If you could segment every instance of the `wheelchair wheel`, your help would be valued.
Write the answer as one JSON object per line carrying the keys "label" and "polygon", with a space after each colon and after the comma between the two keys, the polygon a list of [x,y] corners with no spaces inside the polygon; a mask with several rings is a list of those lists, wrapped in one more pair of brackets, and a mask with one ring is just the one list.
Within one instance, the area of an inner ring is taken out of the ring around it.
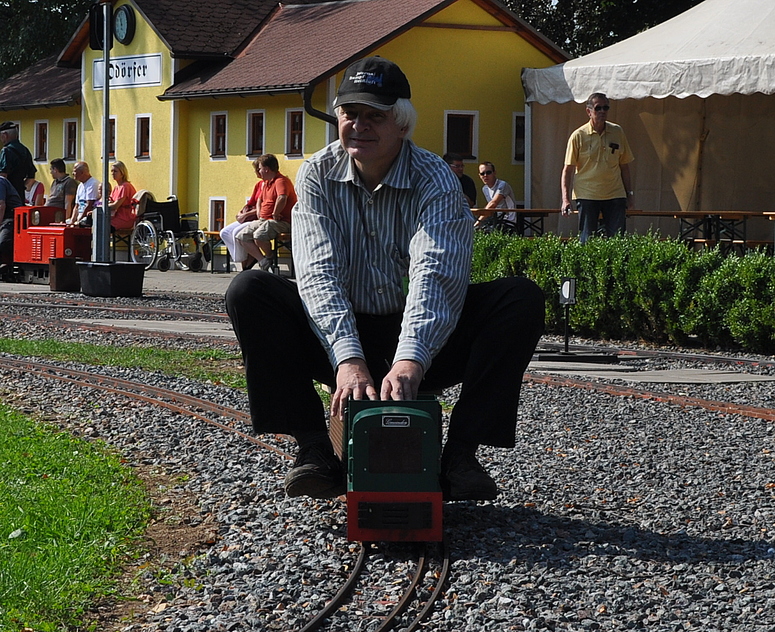
{"label": "wheelchair wheel", "polygon": [[172,262],[169,256],[165,254],[158,259],[157,265],[157,269],[162,272],[166,272],[170,270]]}
{"label": "wheelchair wheel", "polygon": [[130,239],[130,249],[132,261],[138,263],[143,263],[146,270],[150,269],[153,265],[157,257],[159,244],[158,234],[154,225],[148,221],[141,221],[135,226]]}
{"label": "wheelchair wheel", "polygon": [[189,257],[188,262],[188,267],[190,271],[195,272],[200,272],[203,268],[204,265],[203,260],[203,256],[201,252],[196,252]]}

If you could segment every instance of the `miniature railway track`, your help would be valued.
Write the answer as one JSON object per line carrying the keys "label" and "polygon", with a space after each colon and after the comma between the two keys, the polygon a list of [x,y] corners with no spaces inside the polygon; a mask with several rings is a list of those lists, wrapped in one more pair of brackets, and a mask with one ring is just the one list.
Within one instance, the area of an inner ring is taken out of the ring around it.
{"label": "miniature railway track", "polygon": [[[233,433],[250,442],[289,460],[294,457],[283,450],[249,435],[233,425],[239,423],[250,426],[250,419],[247,413],[207,400],[175,392],[168,389],[88,371],[64,367],[39,360],[0,357],[0,369],[25,372],[42,378],[56,380],[87,388],[93,388],[145,402],[178,413],[193,417],[229,433]],[[372,547],[371,543],[362,543],[358,559],[344,585],[324,609],[303,628],[303,632],[311,632],[320,628],[338,610],[355,587],[364,569]],[[380,632],[387,632],[397,625],[401,616],[415,599],[419,585],[427,573],[427,556],[428,544],[426,543],[419,557],[415,573],[402,597],[376,630]],[[441,595],[449,576],[450,561],[449,550],[444,543],[441,555],[441,569],[431,594],[412,621],[403,628],[407,632],[414,632],[431,612],[435,603]],[[225,417],[233,421],[232,426],[218,419]]]}
{"label": "miniature railway track", "polygon": [[[418,588],[428,572],[429,543],[422,543],[415,570],[409,584],[402,597],[380,623],[374,632],[386,632],[394,628],[399,624],[401,616],[418,595]],[[358,558],[347,581],[327,606],[308,622],[299,632],[313,632],[321,628],[343,603],[355,588],[359,577],[365,568],[371,548],[371,543],[362,543]],[[414,618],[401,628],[404,632],[413,632],[418,629],[427,616],[431,613],[449,578],[450,564],[450,553],[445,541],[441,546],[440,558],[442,564],[430,596]]]}
{"label": "miniature railway track", "polygon": [[[290,454],[249,434],[250,419],[247,413],[210,401],[146,384],[100,374],[97,368],[93,371],[68,368],[38,360],[0,357],[0,369],[18,371],[110,392],[190,416],[230,433],[234,433],[249,442],[291,460]],[[418,631],[425,618],[429,616],[449,579],[450,555],[445,542],[435,556],[437,569],[430,572],[428,546],[418,553],[416,567],[403,595],[375,629],[379,632],[387,632],[400,624],[406,632]],[[630,387],[608,382],[529,373],[525,377],[526,381],[554,388],[578,388],[617,397],[648,399],[676,406],[690,406],[718,412],[775,421],[775,410]],[[227,320],[226,314],[176,310],[150,307],[118,307],[92,301],[41,299],[33,302],[20,300],[0,303],[38,310],[67,309],[113,313],[117,315],[162,320],[171,318],[214,322]],[[362,543],[357,560],[339,591],[324,608],[298,632],[311,632],[324,628],[356,588],[360,577],[367,565],[372,548],[372,543]],[[659,357],[695,361],[699,363],[774,367],[775,362],[698,353],[641,350],[635,351],[610,349],[622,358],[629,356]],[[46,318],[38,314],[28,316],[6,316],[12,319],[44,320],[60,322],[55,318]],[[408,608],[416,601],[420,602],[415,609],[416,615],[409,622]],[[436,580],[434,587],[425,587],[427,575]],[[594,347],[575,345],[574,350],[590,350]],[[420,593],[431,594],[422,604]],[[164,336],[157,332],[149,333],[147,337]]]}
{"label": "miniature railway track", "polygon": [[709,400],[683,395],[653,391],[606,383],[594,382],[575,378],[552,376],[541,376],[525,373],[525,382],[539,383],[551,386],[577,388],[584,389],[616,396],[651,400],[668,403],[683,407],[690,406],[702,408],[709,411],[733,414],[762,419],[769,421],[775,421],[775,409],[757,407],[728,402]]}
{"label": "miniature railway track", "polygon": [[119,307],[94,301],[70,299],[66,300],[36,297],[35,301],[17,300],[0,301],[0,306],[30,309],[73,310],[88,312],[99,312],[117,314],[124,316],[151,317],[162,319],[194,320],[208,322],[228,322],[228,317],[226,313],[211,313],[140,306],[136,307]]}

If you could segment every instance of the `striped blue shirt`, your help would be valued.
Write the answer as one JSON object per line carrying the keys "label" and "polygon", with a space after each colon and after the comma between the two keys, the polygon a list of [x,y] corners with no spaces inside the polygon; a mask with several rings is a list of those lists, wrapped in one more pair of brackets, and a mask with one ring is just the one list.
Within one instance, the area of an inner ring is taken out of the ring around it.
{"label": "striped blue shirt", "polygon": [[[407,140],[383,181],[370,193],[361,183],[352,160],[338,140],[321,150],[300,166],[296,186],[298,202],[294,210],[293,229],[294,258],[300,294],[312,326],[327,351],[333,367],[350,358],[364,358],[353,313],[378,314],[403,313],[402,326],[394,361],[417,360],[425,372],[456,326],[468,286],[472,253],[473,219],[464,200],[458,179],[439,157]],[[404,291],[404,281],[408,278],[408,295]]]}

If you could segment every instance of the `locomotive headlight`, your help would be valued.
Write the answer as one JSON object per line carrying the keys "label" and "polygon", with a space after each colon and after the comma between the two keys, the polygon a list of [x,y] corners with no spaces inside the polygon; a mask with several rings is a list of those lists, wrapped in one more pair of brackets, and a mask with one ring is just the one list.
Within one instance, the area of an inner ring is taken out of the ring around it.
{"label": "locomotive headlight", "polygon": [[32,212],[31,221],[32,225],[36,226],[40,224],[40,211],[36,210]]}
{"label": "locomotive headlight", "polygon": [[64,251],[65,256],[70,257],[71,257],[73,253],[71,248],[66,248]]}

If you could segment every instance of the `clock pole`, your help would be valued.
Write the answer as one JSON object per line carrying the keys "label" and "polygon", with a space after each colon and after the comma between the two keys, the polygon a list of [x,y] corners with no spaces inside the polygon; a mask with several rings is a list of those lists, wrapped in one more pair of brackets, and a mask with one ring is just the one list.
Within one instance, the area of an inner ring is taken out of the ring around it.
{"label": "clock pole", "polygon": [[109,244],[110,236],[109,191],[110,110],[110,92],[109,88],[110,76],[110,50],[113,44],[112,21],[112,14],[110,0],[101,0],[103,11],[103,122],[103,141],[102,154],[103,158],[102,193],[102,206],[94,211],[92,260],[96,262],[110,262],[110,253]]}

